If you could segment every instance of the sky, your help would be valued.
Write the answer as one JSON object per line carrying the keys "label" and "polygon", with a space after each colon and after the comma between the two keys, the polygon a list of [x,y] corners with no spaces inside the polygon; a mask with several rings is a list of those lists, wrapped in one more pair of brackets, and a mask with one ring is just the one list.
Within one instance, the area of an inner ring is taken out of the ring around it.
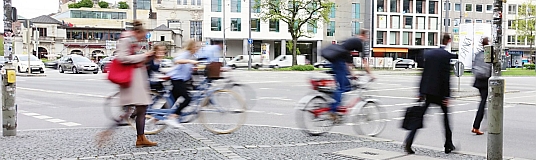
{"label": "sky", "polygon": [[[18,15],[22,16],[26,18],[34,18],[43,15],[47,15],[51,13],[55,13],[58,11],[59,5],[59,0],[11,0],[12,2],[12,6],[17,8],[18,14]],[[103,0],[112,3],[114,3],[122,0]],[[0,29],[3,33],[3,20]],[[1,7],[3,11],[3,0],[2,2],[2,6]]]}

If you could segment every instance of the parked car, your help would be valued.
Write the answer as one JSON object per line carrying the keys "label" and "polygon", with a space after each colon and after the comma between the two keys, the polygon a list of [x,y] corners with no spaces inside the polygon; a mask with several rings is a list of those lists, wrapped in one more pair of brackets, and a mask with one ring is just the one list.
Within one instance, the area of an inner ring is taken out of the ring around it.
{"label": "parked car", "polygon": [[48,68],[58,69],[58,63],[59,59],[53,61],[51,61],[44,63],[45,67]]}
{"label": "parked car", "polygon": [[395,65],[396,68],[404,68],[406,69],[411,68],[415,68],[415,61],[411,59],[397,59],[398,61]]}
{"label": "parked car", "polygon": [[102,72],[103,73],[107,73],[107,69],[106,67],[115,57],[113,56],[108,57],[104,58],[99,61],[99,65]]}
{"label": "parked car", "polygon": [[97,74],[98,72],[98,65],[87,58],[79,55],[69,55],[62,57],[59,61],[58,68],[60,73],[65,73],[65,71],[70,71],[75,74],[80,73],[92,73]]}
{"label": "parked car", "polygon": [[172,61],[173,60],[167,59],[162,59],[160,63],[160,67],[165,68],[173,67],[174,65]]}
{"label": "parked car", "polygon": [[[39,71],[40,73],[44,73],[44,70],[45,66],[43,62],[40,59],[33,55],[31,55],[28,57],[28,55],[14,55],[13,58],[13,64],[16,68],[19,73],[25,72],[28,73],[35,71]],[[28,58],[29,58],[30,62],[28,62]]]}
{"label": "parked car", "polygon": [[314,67],[319,68],[331,68],[331,63],[329,61],[325,60],[324,60],[320,62],[316,62],[314,65]]}

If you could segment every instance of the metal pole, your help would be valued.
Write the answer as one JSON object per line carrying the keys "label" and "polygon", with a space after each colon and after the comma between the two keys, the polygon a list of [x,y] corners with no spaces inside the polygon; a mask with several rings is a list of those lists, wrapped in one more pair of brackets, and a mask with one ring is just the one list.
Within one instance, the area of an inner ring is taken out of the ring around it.
{"label": "metal pole", "polygon": [[[503,112],[504,94],[505,80],[501,76],[501,64],[499,60],[493,61],[492,70],[492,76],[489,80],[489,85],[491,89],[489,92],[488,107],[488,124],[489,128],[487,140],[487,160],[503,160]],[[493,53],[496,59],[501,58],[502,54],[502,38],[503,34],[502,23],[503,0],[494,0],[494,9],[493,20],[494,38],[493,36],[494,46]]]}
{"label": "metal pole", "polygon": [[4,56],[9,57],[5,64],[5,68],[2,74],[3,83],[2,88],[2,130],[3,136],[16,136],[17,124],[17,108],[15,102],[15,94],[16,86],[15,82],[16,78],[15,70],[12,64],[12,55],[11,51],[13,38],[12,27],[13,15],[12,4],[11,0],[4,0],[4,37]]}
{"label": "metal pole", "polygon": [[137,18],[137,0],[133,0],[133,20],[136,20]]}
{"label": "metal pole", "polygon": [[[251,58],[252,50],[252,44],[249,44],[249,40],[253,40],[252,39],[251,33],[252,35],[251,28],[251,24],[249,26],[249,30],[248,47],[248,57],[249,55],[248,62],[248,70],[251,70],[252,64],[252,56]],[[250,22],[251,23],[251,16],[253,7],[251,2],[253,1],[251,0],[249,2],[249,13],[248,18]]]}
{"label": "metal pole", "polygon": [[222,65],[226,66],[226,54],[227,50],[226,41],[226,5],[227,7],[226,2],[226,0],[222,0],[223,6],[222,4],[223,8],[222,7],[223,17],[222,23],[223,33],[223,62],[224,64]]}

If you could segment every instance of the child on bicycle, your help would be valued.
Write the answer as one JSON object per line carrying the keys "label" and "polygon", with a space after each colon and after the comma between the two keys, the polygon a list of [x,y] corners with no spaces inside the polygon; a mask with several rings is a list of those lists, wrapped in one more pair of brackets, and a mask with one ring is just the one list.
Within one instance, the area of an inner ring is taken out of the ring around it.
{"label": "child on bicycle", "polygon": [[191,98],[188,92],[187,83],[191,78],[194,65],[200,63],[195,59],[197,59],[195,55],[201,47],[200,43],[192,40],[188,44],[185,51],[181,53],[172,60],[177,66],[166,74],[171,80],[173,86],[172,93],[175,100],[178,100],[178,98],[183,97],[184,101],[180,103],[179,107],[177,109],[174,114],[169,115],[165,121],[169,125],[176,127],[180,127],[181,126],[178,120],[182,110],[190,104]]}
{"label": "child on bicycle", "polygon": [[150,60],[147,63],[147,67],[148,77],[150,80],[150,86],[151,90],[154,90],[159,91],[165,88],[164,87],[162,84],[163,83],[154,82],[153,83],[154,79],[153,75],[156,73],[161,73],[160,70],[160,64],[162,60],[165,56],[165,54],[167,51],[166,46],[162,45],[156,45],[155,47],[154,45],[153,51],[155,52],[155,56]]}

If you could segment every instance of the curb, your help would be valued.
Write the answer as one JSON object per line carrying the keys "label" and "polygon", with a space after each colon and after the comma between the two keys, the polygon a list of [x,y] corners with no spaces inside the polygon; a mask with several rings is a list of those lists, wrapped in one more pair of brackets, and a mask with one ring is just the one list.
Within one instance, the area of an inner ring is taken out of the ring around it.
{"label": "curb", "polygon": [[46,74],[21,74],[17,73],[16,76],[27,77],[46,77]]}

